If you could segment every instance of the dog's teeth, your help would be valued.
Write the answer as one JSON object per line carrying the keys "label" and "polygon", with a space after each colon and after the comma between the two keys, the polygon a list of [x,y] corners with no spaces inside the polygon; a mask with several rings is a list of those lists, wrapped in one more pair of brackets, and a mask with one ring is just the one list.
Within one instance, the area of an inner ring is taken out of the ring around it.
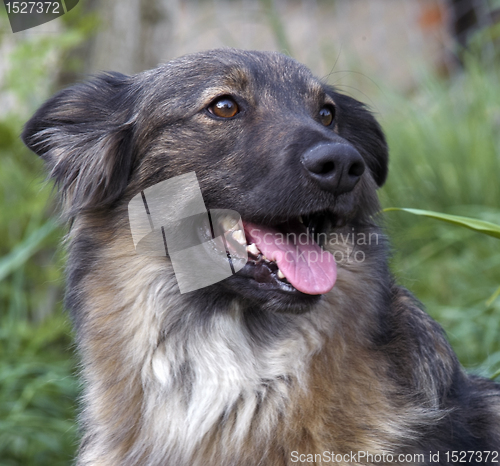
{"label": "dog's teeth", "polygon": [[248,244],[246,248],[247,252],[251,253],[252,255],[257,256],[261,253],[260,252],[256,245],[253,243],[249,245]]}
{"label": "dog's teeth", "polygon": [[237,224],[235,226],[235,223],[234,219],[229,216],[225,216],[220,222],[220,224],[225,232],[233,229]]}
{"label": "dog's teeth", "polygon": [[279,269],[278,268],[277,275],[279,279],[284,279],[285,277],[285,276],[281,270]]}
{"label": "dog's teeth", "polygon": [[262,253],[261,259],[265,261],[269,261],[270,263],[270,260],[263,254]]}
{"label": "dog's teeth", "polygon": [[304,223],[303,220],[302,216],[299,216],[298,218],[299,222],[303,224]]}
{"label": "dog's teeth", "polygon": [[245,236],[242,230],[237,230],[233,232],[232,231],[232,236],[239,244],[244,245],[246,244],[246,241]]}

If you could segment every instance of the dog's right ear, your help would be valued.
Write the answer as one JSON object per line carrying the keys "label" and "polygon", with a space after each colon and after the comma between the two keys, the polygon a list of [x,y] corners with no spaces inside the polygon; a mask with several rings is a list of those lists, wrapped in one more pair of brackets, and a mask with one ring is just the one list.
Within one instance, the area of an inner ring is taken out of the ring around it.
{"label": "dog's right ear", "polygon": [[388,172],[388,146],[382,129],[372,114],[364,104],[347,95],[336,92],[332,87],[327,86],[327,91],[332,97],[336,104],[337,110],[340,116],[338,126],[340,131],[340,135],[350,142],[360,151],[366,162],[378,186],[382,186],[385,182]]}
{"label": "dog's right ear", "polygon": [[127,185],[133,163],[134,103],[135,98],[131,83],[131,78],[117,73],[102,75],[89,82],[77,85],[61,91],[45,103],[26,124],[21,137],[23,141],[30,149],[43,158],[48,167],[50,176],[54,179],[62,197],[64,213],[70,218],[84,210],[104,207],[113,203],[123,192]]}

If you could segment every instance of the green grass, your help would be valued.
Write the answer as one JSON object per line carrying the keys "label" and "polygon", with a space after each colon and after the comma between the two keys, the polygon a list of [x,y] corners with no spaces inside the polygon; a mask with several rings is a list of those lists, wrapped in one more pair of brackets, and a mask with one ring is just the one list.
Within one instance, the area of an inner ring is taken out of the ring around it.
{"label": "green grass", "polygon": [[[75,26],[56,36],[40,37],[36,34],[19,39],[6,62],[9,66],[0,92],[9,93],[15,104],[7,114],[3,108],[0,120],[0,390],[0,466],[70,465],[77,445],[76,410],[79,387],[75,373],[76,362],[73,356],[71,329],[67,318],[62,309],[64,255],[60,247],[62,232],[52,218],[55,210],[51,198],[51,186],[46,184],[42,161],[24,147],[19,138],[23,124],[35,109],[53,90],[51,84],[65,57],[66,52],[82,40],[83,36],[79,26]],[[0,30],[8,31],[4,10],[0,7]]]}
{"label": "green grass", "polygon": [[[472,217],[500,224],[500,84],[498,68],[485,67],[470,58],[466,71],[449,82],[429,78],[425,86],[410,98],[386,94],[390,103],[384,112],[386,116],[383,122],[391,151],[390,176],[386,186],[380,192],[384,207],[392,206],[422,209]],[[498,298],[487,306],[486,301],[500,285],[500,241],[459,227],[401,213],[392,212],[384,214],[394,247],[393,271],[426,305],[428,312],[443,325],[462,363],[491,376],[500,366],[500,303]]]}
{"label": "green grass", "polygon": [[69,465],[73,456],[77,440],[77,430],[75,425],[76,399],[79,388],[74,375],[74,362],[71,351],[71,338],[67,320],[57,314],[37,325],[18,319],[3,319],[0,333],[0,465],[11,465],[35,466],[44,465]]}

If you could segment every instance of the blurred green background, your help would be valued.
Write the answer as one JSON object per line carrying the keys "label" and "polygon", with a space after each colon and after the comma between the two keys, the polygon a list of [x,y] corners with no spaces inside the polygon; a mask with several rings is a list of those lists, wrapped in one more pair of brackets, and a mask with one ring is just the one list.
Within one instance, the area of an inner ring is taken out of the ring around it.
{"label": "blurred green background", "polygon": [[[232,0],[175,2],[170,0],[142,1],[81,0],[79,5],[61,19],[24,33],[11,34],[4,9],[0,6],[0,374],[0,465],[70,465],[77,445],[76,417],[79,388],[71,327],[63,308],[64,230],[56,222],[57,211],[51,193],[51,185],[45,183],[42,162],[22,145],[18,137],[24,122],[51,92],[102,68],[132,73],[189,51],[223,45],[280,50],[299,59],[341,90],[368,103],[385,129],[391,150],[390,177],[380,194],[383,206],[412,207],[478,218],[500,224],[500,63],[498,53],[500,35],[495,2],[482,2],[485,8],[467,28],[460,30],[453,2],[432,0],[406,3],[408,16],[394,13],[387,0],[373,0],[367,10],[365,1],[324,1]],[[381,214],[394,248],[391,267],[401,283],[414,292],[445,330],[462,363],[470,370],[494,378],[500,368],[500,299],[493,299],[500,284],[500,241],[469,230],[399,212]],[[115,13],[117,5],[130,15],[120,24]],[[341,29],[346,17],[350,19],[347,29]]]}

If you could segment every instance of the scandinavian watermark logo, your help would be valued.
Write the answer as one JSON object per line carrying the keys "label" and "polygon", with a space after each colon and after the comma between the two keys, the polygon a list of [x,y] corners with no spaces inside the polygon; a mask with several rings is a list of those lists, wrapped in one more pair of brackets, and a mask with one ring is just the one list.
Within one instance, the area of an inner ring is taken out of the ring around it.
{"label": "scandinavian watermark logo", "polygon": [[137,254],[148,256],[169,256],[171,261],[181,294],[196,290],[224,280],[239,271],[246,265],[248,258],[243,226],[240,215],[236,211],[225,209],[206,209],[200,187],[195,173],[191,172],[161,182],[142,191],[131,200],[128,207],[131,232]]}
{"label": "scandinavian watermark logo", "polygon": [[79,0],[65,0],[35,1],[3,0],[13,33],[18,32],[35,27],[58,18],[71,10],[79,3]]}

